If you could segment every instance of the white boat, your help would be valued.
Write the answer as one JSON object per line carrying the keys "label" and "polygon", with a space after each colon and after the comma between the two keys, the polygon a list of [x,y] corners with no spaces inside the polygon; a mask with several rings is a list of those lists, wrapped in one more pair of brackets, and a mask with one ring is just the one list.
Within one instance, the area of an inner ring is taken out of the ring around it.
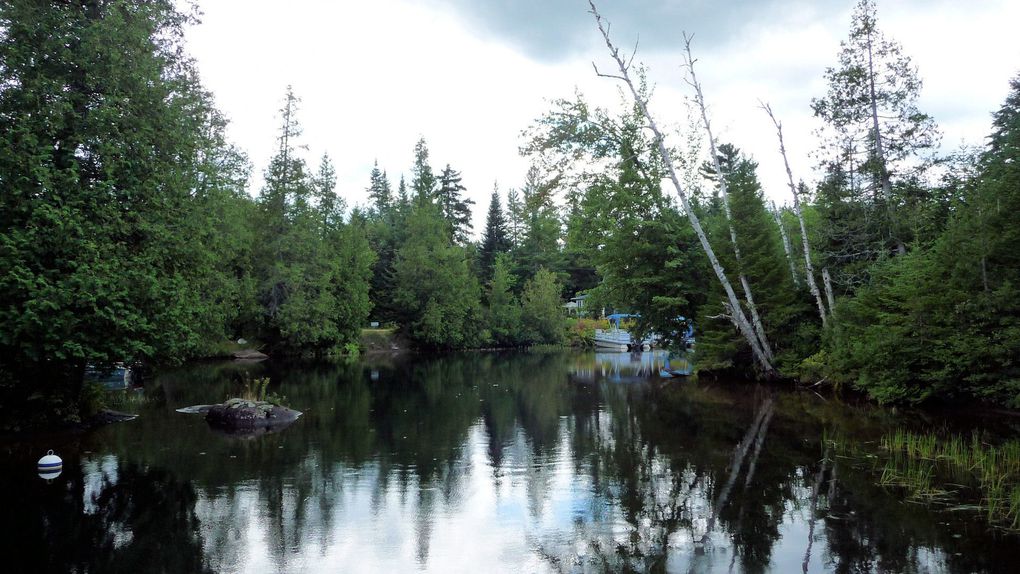
{"label": "white boat", "polygon": [[594,342],[596,347],[605,348],[621,351],[627,351],[632,346],[632,339],[631,335],[628,331],[616,328],[607,330],[595,329]]}
{"label": "white boat", "polygon": [[620,320],[636,316],[624,313],[608,315],[611,328],[607,330],[596,329],[594,339],[596,347],[620,351],[635,350],[651,350],[656,338],[654,334],[650,334],[643,339],[637,341],[628,330],[620,328]]}

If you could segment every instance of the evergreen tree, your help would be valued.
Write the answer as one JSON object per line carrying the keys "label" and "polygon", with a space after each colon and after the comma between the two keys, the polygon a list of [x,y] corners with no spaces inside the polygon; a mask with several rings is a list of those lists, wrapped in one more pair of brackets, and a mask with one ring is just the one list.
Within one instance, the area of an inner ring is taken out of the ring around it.
{"label": "evergreen tree", "polygon": [[429,152],[424,138],[420,138],[414,149],[414,162],[412,168],[412,177],[410,185],[415,205],[420,206],[434,202],[437,182],[429,162]]}
{"label": "evergreen tree", "polygon": [[919,111],[915,105],[922,86],[916,69],[896,41],[887,39],[877,26],[877,11],[873,0],[860,0],[854,11],[849,38],[841,44],[838,67],[826,69],[825,75],[829,88],[826,97],[812,100],[814,114],[825,122],[823,163],[844,174],[848,194],[857,199],[868,199],[880,207],[874,215],[882,216],[884,240],[902,254],[906,240],[894,214],[901,200],[894,195],[894,179],[905,176],[911,167],[916,167],[918,154],[935,146],[938,139],[937,129],[931,117]]}
{"label": "evergreen tree", "polygon": [[336,174],[335,169],[328,155],[324,153],[320,161],[320,165],[312,180],[312,192],[315,198],[315,204],[320,216],[320,223],[324,229],[331,229],[337,227],[343,223],[343,214],[346,208],[345,203],[336,193]]}
{"label": "evergreen tree", "polygon": [[370,174],[370,184],[367,191],[377,217],[383,217],[389,212],[392,202],[392,194],[387,176],[385,172],[380,170],[376,161]]}
{"label": "evergreen tree", "polygon": [[[239,223],[245,204],[233,187],[244,180],[244,158],[223,143],[223,126],[182,47],[183,30],[192,20],[168,2],[82,2],[50,3],[18,0],[0,3],[0,183],[3,195],[0,211],[0,390],[25,395],[37,392],[54,397],[50,404],[74,417],[85,366],[106,367],[118,361],[155,360],[174,362],[198,353],[211,337],[222,339],[244,286],[231,286],[232,264],[243,264],[243,256],[232,257],[229,239],[205,245],[195,239],[210,236],[211,211],[230,215],[222,224]],[[11,396],[0,398],[5,409],[16,404]],[[222,171],[215,166],[219,158],[228,162]]]}
{"label": "evergreen tree", "polygon": [[517,346],[522,340],[521,324],[521,308],[516,298],[513,294],[515,279],[512,273],[512,266],[509,255],[505,253],[496,253],[488,295],[488,311],[487,322],[492,342],[498,346]]}
{"label": "evergreen tree", "polygon": [[564,266],[559,242],[562,231],[561,223],[553,199],[554,182],[544,180],[538,167],[533,166],[528,170],[522,193],[523,197],[519,208],[522,214],[522,231],[519,247],[514,251],[518,266],[518,275],[524,278],[532,277],[540,267],[555,273],[561,272]]}
{"label": "evergreen tree", "polygon": [[507,199],[508,233],[512,249],[515,249],[521,245],[523,233],[523,206],[518,191],[512,188],[508,190]]}
{"label": "evergreen tree", "polygon": [[[262,254],[257,270],[261,281],[260,298],[264,307],[263,337],[277,350],[285,352],[331,353],[354,341],[370,310],[369,289],[371,267],[375,259],[361,226],[344,226],[342,216],[343,202],[335,195],[335,176],[327,157],[316,177],[308,177],[304,160],[298,154],[297,138],[302,133],[296,116],[298,100],[289,88],[281,112],[280,148],[267,167],[264,186],[259,197],[264,216]],[[315,206],[310,200],[314,197],[318,198]]]}
{"label": "evergreen tree", "polygon": [[[271,159],[264,175],[264,185],[257,200],[263,211],[262,229],[265,235],[262,243],[264,250],[260,263],[259,275],[262,279],[261,297],[271,329],[276,326],[276,318],[292,287],[289,283],[286,251],[296,247],[290,234],[295,215],[304,213],[306,203],[304,199],[310,194],[306,163],[296,154],[296,142],[302,131],[296,115],[299,100],[288,85],[280,113],[281,119],[278,151]],[[277,333],[270,336],[275,342],[281,336]]]}
{"label": "evergreen tree", "polygon": [[434,348],[462,348],[479,344],[482,336],[482,314],[480,302],[480,287],[472,273],[463,247],[451,244],[445,221],[436,205],[425,205],[414,207],[407,221],[407,240],[397,253],[393,268],[395,284],[393,297],[399,323],[410,337],[423,346]]}
{"label": "evergreen tree", "polygon": [[496,259],[500,254],[510,252],[511,243],[508,233],[506,219],[501,208],[498,185],[494,185],[487,216],[485,233],[483,237],[480,252],[480,261],[483,279],[491,277]]}
{"label": "evergreen tree", "polygon": [[406,185],[405,180],[402,174],[398,186],[396,204],[397,210],[402,213],[406,214],[409,212],[411,204]]}
{"label": "evergreen tree", "polygon": [[[734,145],[721,144],[719,150],[728,188],[730,208],[730,221],[724,225],[720,220],[713,230],[721,245],[729,235],[729,224],[739,239],[741,251],[740,270],[754,289],[755,299],[767,337],[773,343],[777,364],[786,372],[792,372],[797,365],[817,348],[818,332],[815,323],[811,321],[805,293],[797,289],[786,269],[780,234],[774,219],[769,213],[757,175],[757,163],[744,156]],[[751,365],[751,352],[744,340],[729,323],[708,320],[708,316],[717,314],[720,310],[709,304],[702,310],[701,331],[705,336],[699,338],[701,356],[722,365]],[[719,258],[725,268],[735,275],[738,263],[730,250],[720,250]],[[709,301],[720,299],[709,296]]]}
{"label": "evergreen tree", "polygon": [[439,176],[439,186],[436,192],[436,200],[451,230],[451,236],[453,241],[462,245],[467,243],[469,239],[468,234],[472,228],[471,219],[471,206],[475,202],[470,199],[463,198],[461,193],[467,189],[461,184],[461,174],[452,169],[448,163]]}
{"label": "evergreen tree", "polygon": [[830,377],[854,384],[882,402],[919,402],[933,398],[978,397],[991,399],[1015,408],[1020,406],[1020,372],[1015,359],[1020,353],[1020,258],[1015,247],[1019,236],[1014,218],[1020,203],[1020,81],[1016,79],[1004,105],[995,115],[989,145],[980,158],[976,179],[968,183],[943,236],[928,250],[917,250],[903,257],[881,260],[871,271],[869,283],[837,307],[836,326],[828,348]]}

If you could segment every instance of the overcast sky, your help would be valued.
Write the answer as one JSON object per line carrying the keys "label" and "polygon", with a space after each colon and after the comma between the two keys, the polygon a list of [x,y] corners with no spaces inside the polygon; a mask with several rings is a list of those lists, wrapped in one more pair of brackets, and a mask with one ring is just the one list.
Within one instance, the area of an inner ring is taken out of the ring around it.
{"label": "overcast sky", "polygon": [[[611,65],[584,0],[288,0],[197,0],[203,23],[188,32],[188,47],[219,107],[230,120],[229,138],[248,152],[254,165],[253,192],[261,185],[261,174],[275,149],[281,99],[288,84],[303,101],[299,114],[308,163],[314,168],[325,151],[338,167],[338,190],[351,205],[364,204],[371,166],[376,159],[395,185],[402,173],[409,176],[415,141],[425,136],[436,172],[448,163],[462,172],[468,196],[475,200],[475,231],[480,233],[494,181],[504,190],[521,185],[528,163],[518,155],[522,132],[556,100],[579,90],[596,103],[615,104],[617,85],[594,75],[591,64]],[[783,123],[795,176],[814,182],[809,152],[815,145],[810,99],[824,94],[823,69],[834,64],[851,19],[852,0],[604,0],[598,4],[620,46],[631,46],[640,39],[637,59],[647,64],[656,92],[650,108],[665,124],[681,127],[686,89],[680,64],[681,32],[693,33],[695,56],[718,139],[735,143],[760,162],[759,174],[768,195],[786,204],[788,193],[772,127],[757,106],[758,99],[768,100]],[[879,27],[911,56],[925,82],[919,107],[935,117],[944,135],[943,148],[954,149],[962,143],[980,145],[990,129],[990,115],[1005,99],[1009,80],[1020,71],[1020,40],[1014,30],[1020,19],[1020,2],[1013,0],[878,0]]]}

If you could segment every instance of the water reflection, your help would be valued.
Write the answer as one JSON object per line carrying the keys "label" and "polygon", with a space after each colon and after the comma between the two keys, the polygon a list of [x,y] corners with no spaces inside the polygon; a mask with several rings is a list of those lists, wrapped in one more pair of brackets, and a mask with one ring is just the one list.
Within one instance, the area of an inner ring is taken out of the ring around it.
{"label": "water reflection", "polygon": [[[46,438],[65,458],[65,475],[50,485],[33,476],[41,442],[4,444],[0,456],[5,541],[18,571],[91,572],[320,572],[324,571],[547,572],[845,572],[1010,571],[1007,550],[1017,539],[990,530],[971,515],[934,510],[899,500],[898,492],[878,487],[866,462],[841,458],[822,437],[842,434],[866,443],[893,425],[932,424],[912,415],[753,385],[657,378],[661,354],[463,354],[432,360],[372,361],[348,366],[208,365],[166,375],[148,386],[140,418],[82,436]],[[241,376],[271,376],[272,389],[306,414],[286,431],[246,440],[215,435],[199,417],[178,414],[173,409],[223,400]]]}

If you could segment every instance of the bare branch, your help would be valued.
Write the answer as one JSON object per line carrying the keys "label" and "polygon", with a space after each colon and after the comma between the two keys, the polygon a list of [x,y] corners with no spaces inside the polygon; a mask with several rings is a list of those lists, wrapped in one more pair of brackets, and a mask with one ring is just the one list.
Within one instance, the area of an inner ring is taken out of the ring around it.
{"label": "bare branch", "polygon": [[750,346],[755,359],[767,377],[774,377],[777,373],[745,315],[737,297],[702,227],[699,219],[692,208],[686,192],[681,184],[671,157],[665,143],[665,139],[649,110],[648,103],[641,95],[630,76],[627,65],[612,42],[604,19],[598,11],[593,0],[589,0],[591,12],[602,35],[611,56],[615,60],[620,71],[620,78],[627,87],[640,111],[645,117],[654,135],[662,159],[686,214],[705,252],[726,295],[733,317],[733,321]]}
{"label": "bare branch", "polygon": [[[805,272],[809,290],[815,298],[823,328],[827,325],[827,312],[821,294],[814,277],[814,272],[809,241],[805,223],[800,204],[799,196],[794,181],[785,146],[782,125],[773,112],[770,105],[759,100],[762,108],[771,119],[776,129],[779,142],[779,147],[784,163],[788,179],[788,185],[793,196],[793,206],[800,225],[805,263]],[[830,300],[830,313],[832,303]]]}

